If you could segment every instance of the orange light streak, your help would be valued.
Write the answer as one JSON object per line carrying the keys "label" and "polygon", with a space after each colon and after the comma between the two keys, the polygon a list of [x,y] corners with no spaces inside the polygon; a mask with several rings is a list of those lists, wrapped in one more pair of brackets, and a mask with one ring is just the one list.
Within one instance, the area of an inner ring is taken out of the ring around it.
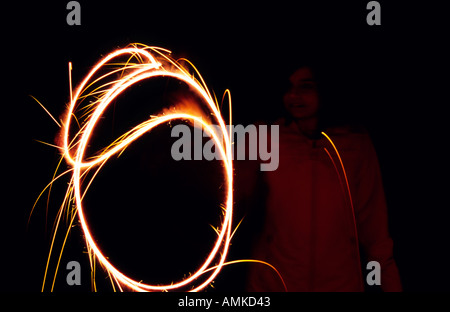
{"label": "orange light streak", "polygon": [[[349,184],[345,168],[342,159],[338,150],[334,143],[331,139],[325,132],[321,132],[331,144],[338,158],[344,175],[344,179],[346,184],[346,187],[351,208],[353,220],[354,230],[356,245],[356,250],[358,262],[361,262],[361,258],[359,248],[358,230],[357,227],[356,216],[353,201]],[[360,266],[358,266],[359,270],[358,270],[360,277],[360,281],[362,289],[364,288],[363,281],[363,277],[362,270]],[[325,148],[326,152],[332,161],[335,168],[337,170],[336,164],[335,164],[333,159],[327,149]],[[340,174],[337,172],[340,178]]]}
{"label": "orange light streak", "polygon": [[[63,136],[62,149],[64,157],[73,170],[71,185],[77,213],[86,241],[87,247],[90,252],[107,272],[109,277],[116,282],[120,291],[125,286],[134,291],[164,291],[175,290],[188,287],[193,291],[198,291],[208,286],[219,273],[223,266],[228,252],[231,236],[233,201],[233,169],[231,143],[231,135],[227,131],[224,121],[218,108],[199,73],[201,83],[188,74],[187,70],[167,55],[169,51],[160,48],[134,45],[136,46],[116,50],[99,61],[82,81],[74,93],[70,97],[70,103],[63,124]],[[146,284],[128,277],[121,272],[109,261],[95,241],[91,233],[84,214],[82,201],[84,196],[81,191],[81,179],[91,168],[100,167],[113,156],[119,154],[129,145],[143,135],[159,125],[169,122],[173,120],[186,120],[199,123],[211,135],[223,160],[227,188],[223,221],[219,230],[217,239],[212,249],[199,269],[188,278],[168,285],[156,285]],[[174,78],[184,82],[204,99],[210,116],[220,127],[221,133],[217,133],[207,118],[177,109],[176,113],[166,113],[154,116],[125,133],[96,156],[85,158],[85,152],[98,121],[109,105],[123,92],[137,83],[143,80],[161,76]],[[71,120],[84,99],[93,94],[84,94],[88,88],[101,79],[117,71],[113,70],[91,82],[96,74],[114,59],[127,54],[131,56],[128,61],[120,68],[122,74],[120,78],[95,90],[98,99],[94,103],[90,103],[82,108],[90,112],[85,121],[74,136],[70,139]],[[198,278],[206,273],[211,274],[202,282],[194,283]],[[136,59],[138,63],[131,63],[131,59]],[[213,263],[214,259],[218,259],[218,263]]]}

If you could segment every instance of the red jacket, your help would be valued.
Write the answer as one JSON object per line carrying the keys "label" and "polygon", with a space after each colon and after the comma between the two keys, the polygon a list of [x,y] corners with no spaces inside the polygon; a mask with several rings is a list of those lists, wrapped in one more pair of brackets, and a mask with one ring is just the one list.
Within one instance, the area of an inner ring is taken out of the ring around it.
{"label": "red jacket", "polygon": [[[266,185],[267,195],[265,202],[265,221],[262,232],[254,249],[253,258],[266,261],[275,267],[280,272],[289,291],[363,291],[366,275],[369,271],[364,270],[368,261],[377,260],[381,265],[381,288],[385,291],[401,291],[401,285],[397,268],[393,256],[393,243],[388,232],[387,211],[380,172],[376,154],[369,137],[366,133],[355,133],[343,128],[337,128],[326,131],[335,145],[341,157],[347,175],[354,211],[353,215],[350,198],[340,161],[332,145],[325,136],[315,140],[310,140],[299,131],[295,123],[286,126],[283,120],[279,120],[279,166],[277,170],[263,172],[263,180]],[[274,271],[267,266],[254,264],[250,268],[248,291],[284,291],[283,285]],[[362,262],[363,270],[361,270],[358,241],[367,256]],[[357,231],[355,236],[355,219]]]}

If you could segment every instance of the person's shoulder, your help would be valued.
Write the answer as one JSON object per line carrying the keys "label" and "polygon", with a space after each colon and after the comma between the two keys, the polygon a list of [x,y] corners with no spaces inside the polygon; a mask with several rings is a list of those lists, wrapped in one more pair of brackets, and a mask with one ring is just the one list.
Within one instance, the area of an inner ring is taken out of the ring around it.
{"label": "person's shoulder", "polygon": [[331,135],[343,135],[341,136],[350,135],[368,135],[368,131],[367,130],[364,126],[360,125],[343,125],[341,126],[333,126],[326,129],[325,131]]}
{"label": "person's shoulder", "polygon": [[370,137],[369,133],[366,128],[360,125],[346,125],[344,126],[337,126],[328,128],[323,132],[328,136],[329,136],[334,143],[343,150],[359,151],[364,154],[373,149],[372,145],[372,141]]}
{"label": "person's shoulder", "polygon": [[343,126],[338,126],[330,127],[324,130],[324,134],[325,133],[331,137],[334,137],[338,139],[344,139],[354,141],[369,141],[370,143],[370,138],[369,133],[365,127],[361,125],[345,125]]}
{"label": "person's shoulder", "polygon": [[263,128],[270,133],[274,128],[278,129],[281,128],[285,128],[286,126],[286,121],[282,118],[277,119],[272,121],[262,120],[258,120],[253,123],[253,124],[256,128],[257,132],[261,132],[259,131]]}

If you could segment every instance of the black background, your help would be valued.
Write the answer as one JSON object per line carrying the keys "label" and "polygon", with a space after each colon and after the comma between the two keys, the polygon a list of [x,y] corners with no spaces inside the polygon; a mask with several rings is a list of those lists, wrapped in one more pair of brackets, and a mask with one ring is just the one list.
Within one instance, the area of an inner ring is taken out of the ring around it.
{"label": "black background", "polygon": [[[81,5],[81,26],[67,26],[65,3],[51,4],[36,2],[6,6],[3,12],[2,31],[3,90],[2,95],[2,161],[3,165],[1,258],[2,262],[1,289],[7,291],[40,291],[52,225],[64,185],[55,187],[46,224],[44,198],[37,207],[27,228],[27,220],[34,202],[42,189],[50,181],[59,156],[55,149],[41,144],[36,139],[52,143],[59,129],[29,94],[39,99],[54,116],[61,116],[69,97],[67,63],[71,61],[74,67],[72,75],[75,86],[96,61],[114,49],[135,42],[164,47],[191,60],[203,75],[209,87],[219,95],[227,88],[232,92],[234,124],[247,123],[270,118],[279,107],[285,72],[296,59],[313,55],[331,67],[339,89],[344,115],[365,125],[372,137],[378,154],[388,202],[391,232],[395,245],[395,254],[405,291],[448,291],[449,236],[447,144],[445,114],[448,100],[440,95],[446,86],[444,53],[445,28],[438,16],[439,6],[432,4],[393,3],[381,0],[382,26],[367,26],[367,1],[298,1],[288,4],[281,2],[258,2],[251,4],[223,2],[193,3],[124,1],[120,3],[79,1]],[[76,227],[70,237],[74,247],[65,254],[67,261],[76,260],[82,262],[83,288],[68,287],[60,280],[60,290],[89,290],[89,269],[81,235]],[[172,196],[176,197],[181,188],[172,184]],[[225,279],[233,268],[226,268],[222,273]],[[224,290],[230,287],[228,281],[223,283]]]}

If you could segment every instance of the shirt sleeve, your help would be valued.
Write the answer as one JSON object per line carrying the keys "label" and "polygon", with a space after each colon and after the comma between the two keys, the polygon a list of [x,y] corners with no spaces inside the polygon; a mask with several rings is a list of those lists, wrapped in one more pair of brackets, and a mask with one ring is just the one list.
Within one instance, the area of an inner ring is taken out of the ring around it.
{"label": "shirt sleeve", "polygon": [[367,257],[367,262],[372,261],[379,261],[381,269],[381,289],[387,292],[402,291],[402,287],[398,269],[395,261],[393,257],[393,242],[389,234],[388,225],[388,215],[379,164],[375,150],[371,141],[368,135],[366,135],[361,145],[362,158],[357,185],[357,191],[354,196],[355,211],[359,241]]}

